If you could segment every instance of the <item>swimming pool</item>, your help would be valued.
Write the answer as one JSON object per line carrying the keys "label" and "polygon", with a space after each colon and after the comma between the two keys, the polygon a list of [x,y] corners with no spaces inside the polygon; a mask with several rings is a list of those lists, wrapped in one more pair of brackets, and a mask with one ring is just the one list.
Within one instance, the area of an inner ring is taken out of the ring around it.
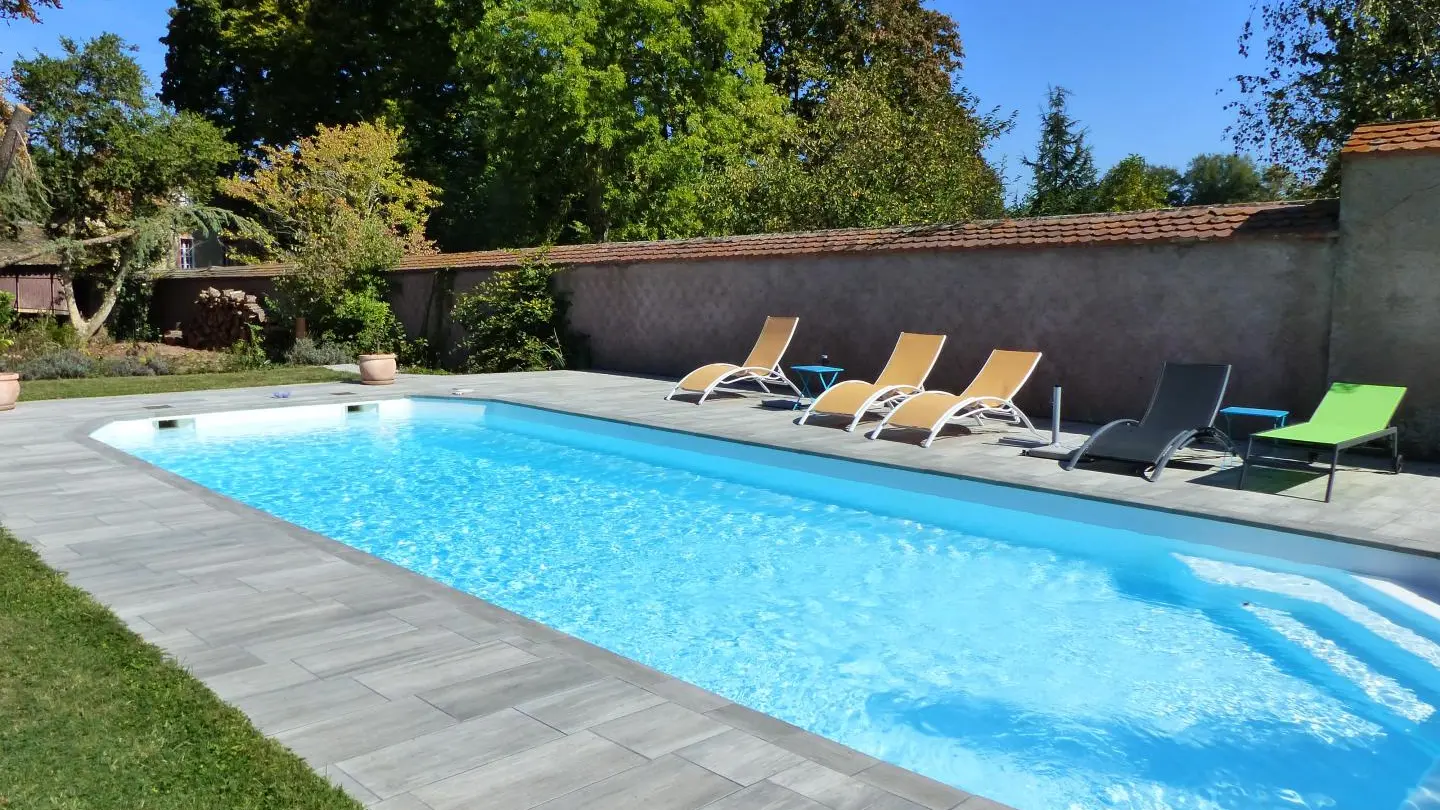
{"label": "swimming pool", "polygon": [[1431,562],[1304,537],[1066,497],[666,432],[503,404],[417,399],[358,406],[312,406],[111,424],[95,437],[223,494],[867,753],[1024,810],[1082,809],[1425,808],[1440,806],[1426,789],[1440,749],[1435,707],[1440,699],[1440,626],[1435,618],[1340,568],[1424,583],[1435,574]]}

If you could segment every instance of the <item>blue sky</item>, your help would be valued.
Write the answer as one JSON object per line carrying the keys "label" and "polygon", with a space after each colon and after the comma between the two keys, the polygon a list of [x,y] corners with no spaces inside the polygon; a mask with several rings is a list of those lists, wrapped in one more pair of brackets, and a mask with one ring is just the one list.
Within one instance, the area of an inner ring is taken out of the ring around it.
{"label": "blue sky", "polygon": [[[991,157],[1004,161],[1012,190],[1023,190],[1026,178],[1020,159],[1034,150],[1039,115],[1048,85],[1060,85],[1072,90],[1071,113],[1086,126],[1101,170],[1135,151],[1153,162],[1181,166],[1198,152],[1231,150],[1224,131],[1234,118],[1224,105],[1235,97],[1232,77],[1246,68],[1235,44],[1253,0],[1132,0],[996,2],[989,0],[926,0],[957,19],[967,55],[962,81],[988,107],[1018,113],[1016,129],[993,147]],[[158,40],[164,33],[171,0],[64,0],[64,10],[47,12],[42,26],[16,23],[0,28],[0,58],[8,63],[15,55],[54,50],[61,34],[81,39],[112,30],[139,47],[139,60],[157,81],[164,64],[164,49]]]}

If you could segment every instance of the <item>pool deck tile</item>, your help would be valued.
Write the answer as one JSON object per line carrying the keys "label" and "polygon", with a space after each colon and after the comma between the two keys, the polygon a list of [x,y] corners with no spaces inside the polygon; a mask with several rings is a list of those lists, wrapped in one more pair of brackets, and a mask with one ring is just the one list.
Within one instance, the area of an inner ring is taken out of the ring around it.
{"label": "pool deck tile", "polygon": [[532,808],[710,808],[714,810],[1006,810],[1003,806],[874,759],[213,493],[92,441],[87,433],[108,420],[419,395],[447,396],[450,390],[669,429],[1318,533],[1355,542],[1440,557],[1440,495],[1440,466],[1411,462],[1399,477],[1351,466],[1340,472],[1335,505],[1317,502],[1325,481],[1314,474],[1261,471],[1251,492],[1233,491],[1234,466],[1195,452],[1152,486],[1125,470],[1097,467],[1064,474],[1056,463],[1021,457],[1012,431],[953,432],[925,451],[907,439],[872,441],[828,427],[795,427],[792,412],[758,408],[754,398],[717,399],[702,406],[662,401],[668,381],[603,373],[552,372],[462,377],[405,376],[387,390],[344,383],[286,387],[291,397],[276,401],[268,388],[29,403],[0,416],[0,522],[164,651],[362,802],[383,810],[528,810]]}

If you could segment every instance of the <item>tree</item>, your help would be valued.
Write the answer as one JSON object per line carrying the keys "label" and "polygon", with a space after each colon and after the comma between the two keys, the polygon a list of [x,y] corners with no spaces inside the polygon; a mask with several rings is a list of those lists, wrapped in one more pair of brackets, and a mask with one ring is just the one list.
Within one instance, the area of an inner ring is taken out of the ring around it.
{"label": "tree", "polygon": [[943,13],[924,8],[917,0],[776,0],[770,3],[764,24],[761,51],[767,79],[787,98],[791,111],[805,120],[814,119],[828,98],[834,84],[865,72],[886,77],[885,98],[905,108],[911,101],[928,99],[940,91],[950,92],[964,57],[955,21]]}
{"label": "tree", "polygon": [[857,74],[836,84],[812,122],[802,124],[798,143],[751,165],[740,166],[731,176],[731,185],[710,195],[709,201],[720,207],[711,230],[722,232],[757,232],[952,222],[998,216],[1003,213],[1003,182],[981,153],[999,130],[999,124],[976,116],[959,95],[942,90],[904,107],[886,94],[883,80],[872,74]]}
{"label": "tree", "polygon": [[1191,160],[1182,176],[1178,187],[1183,205],[1204,205],[1251,202],[1274,198],[1269,194],[1261,173],[1252,158],[1241,154],[1201,154]]}
{"label": "tree", "polygon": [[0,0],[0,20],[24,19],[33,22],[39,22],[38,9],[47,8],[53,8],[57,9],[61,7],[60,0]]}
{"label": "tree", "polygon": [[467,249],[492,244],[475,226],[477,207],[471,192],[481,185],[486,163],[487,137],[456,114],[463,97],[451,41],[456,31],[472,26],[480,5],[472,0],[307,0],[303,3],[274,0],[176,0],[165,39],[168,48],[161,92],[164,101],[201,115],[226,129],[253,162],[263,146],[283,146],[314,134],[318,126],[339,126],[379,120],[406,131],[402,159],[409,173],[443,188],[447,204],[431,227],[448,249]]}
{"label": "tree", "polygon": [[222,182],[222,190],[229,197],[254,209],[265,228],[241,233],[258,247],[262,258],[279,258],[296,262],[297,269],[276,283],[285,315],[308,318],[318,330],[340,341],[398,328],[384,300],[387,282],[384,276],[403,256],[435,252],[425,233],[426,221],[437,204],[434,186],[407,175],[399,157],[402,151],[402,131],[380,124],[368,123],[352,126],[320,127],[315,134],[285,147],[261,147],[259,169]]}
{"label": "tree", "polygon": [[1097,185],[1097,176],[1091,148],[1085,141],[1085,132],[1067,112],[1069,91],[1059,87],[1049,89],[1047,108],[1041,119],[1041,134],[1035,158],[1024,160],[1024,164],[1032,169],[1033,176],[1031,189],[1024,208],[1030,216],[1047,216],[1083,213],[1093,210]]}
{"label": "tree", "polygon": [[695,234],[702,226],[694,210],[702,181],[711,171],[755,158],[772,148],[788,127],[781,100],[766,83],[758,54],[763,0],[713,0],[698,4],[666,0],[638,3],[625,0],[501,0],[490,6],[478,27],[457,34],[457,48],[477,130],[489,133],[490,151],[484,186],[492,229],[498,216],[513,216],[505,203],[523,206],[525,230],[510,233],[516,243],[677,237]]}
{"label": "tree", "polygon": [[1289,167],[1305,183],[1318,183],[1320,192],[1333,194],[1339,183],[1338,158],[1340,147],[1355,128],[1369,122],[1440,117],[1440,0],[1263,0],[1258,27],[1253,19],[1247,22],[1239,44],[1243,56],[1262,47],[1268,65],[1262,73],[1236,76],[1242,98],[1233,104],[1239,119],[1232,131],[1237,147],[1263,153],[1271,163]]}
{"label": "tree", "polygon": [[[148,270],[170,253],[180,232],[213,232],[225,219],[222,212],[202,205],[213,194],[219,166],[235,160],[236,151],[213,125],[191,114],[175,114],[152,100],[142,71],[119,36],[105,34],[81,46],[66,37],[61,40],[63,56],[17,60],[14,72],[18,96],[35,111],[29,127],[29,152],[46,193],[37,206],[49,242],[35,253],[10,258],[12,263],[53,252],[57,254],[71,322],[83,337],[90,337],[105,323],[128,276]],[[75,293],[75,280],[87,275],[104,291],[99,308],[88,317],[81,312]]]}
{"label": "tree", "polygon": [[1139,211],[1165,207],[1170,199],[1171,179],[1176,173],[1167,167],[1150,166],[1139,154],[1132,154],[1121,160],[1106,173],[1100,182],[1096,192],[1095,209],[1099,211]]}

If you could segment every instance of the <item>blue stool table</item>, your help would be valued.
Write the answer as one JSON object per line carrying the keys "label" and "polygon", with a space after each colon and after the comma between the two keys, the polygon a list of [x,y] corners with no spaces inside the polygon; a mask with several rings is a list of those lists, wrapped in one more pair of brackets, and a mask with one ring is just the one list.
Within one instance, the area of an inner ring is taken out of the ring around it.
{"label": "blue stool table", "polygon": [[1231,434],[1231,418],[1235,416],[1245,416],[1263,418],[1268,418],[1274,420],[1276,428],[1284,427],[1290,411],[1285,410],[1230,406],[1221,410],[1220,414],[1225,417],[1226,435]]}
{"label": "blue stool table", "polygon": [[[838,374],[844,371],[844,368],[822,365],[797,365],[790,368],[796,375],[796,381],[801,391],[802,397],[796,400],[791,409],[800,409],[804,400],[812,400],[834,385],[838,378]],[[812,394],[807,375],[813,375],[817,384],[817,390]]]}

